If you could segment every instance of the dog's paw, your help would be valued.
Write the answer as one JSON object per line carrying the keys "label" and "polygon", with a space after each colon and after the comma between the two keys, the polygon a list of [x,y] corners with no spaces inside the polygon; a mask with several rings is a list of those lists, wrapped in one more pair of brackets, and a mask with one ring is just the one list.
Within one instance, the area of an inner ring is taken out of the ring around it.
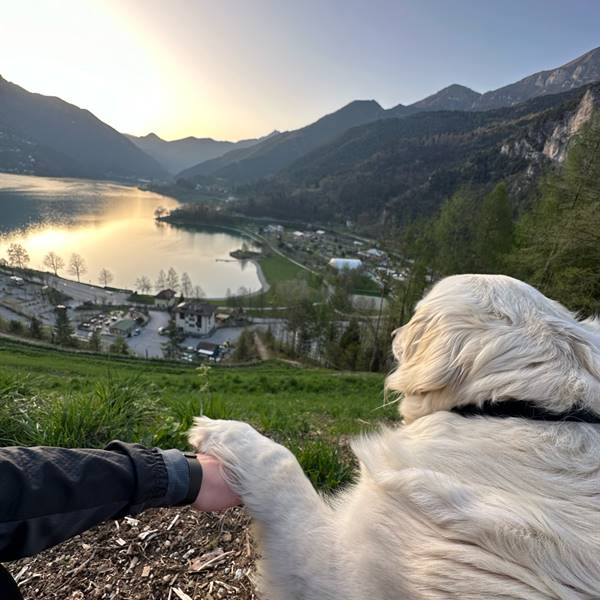
{"label": "dog's paw", "polygon": [[230,485],[243,500],[248,507],[267,507],[272,499],[276,490],[280,489],[296,477],[303,478],[301,469],[292,453],[287,449],[262,435],[246,423],[234,421],[214,420],[204,417],[195,418],[194,424],[188,435],[189,443],[200,452],[215,456],[223,465],[225,474]]}
{"label": "dog's paw", "polygon": [[230,448],[233,452],[257,443],[264,438],[247,423],[236,421],[216,420],[205,417],[198,417],[194,419],[194,424],[188,433],[188,441],[190,445],[200,452],[213,455],[221,459],[218,453],[225,447]]}

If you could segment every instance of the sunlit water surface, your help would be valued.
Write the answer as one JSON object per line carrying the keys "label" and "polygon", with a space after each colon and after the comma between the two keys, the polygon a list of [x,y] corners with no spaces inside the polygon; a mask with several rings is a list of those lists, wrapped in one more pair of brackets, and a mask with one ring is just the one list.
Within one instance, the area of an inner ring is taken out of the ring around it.
{"label": "sunlit water surface", "polygon": [[[167,270],[171,266],[180,274],[188,272],[194,286],[198,284],[209,297],[223,297],[228,289],[235,293],[240,287],[256,291],[260,286],[254,263],[229,262],[229,252],[241,246],[241,237],[216,230],[192,231],[154,221],[154,210],[160,206],[170,210],[179,204],[176,200],[151,192],[113,183],[87,180],[44,178],[0,173],[0,258],[5,258],[8,245],[15,241],[26,247],[31,260],[28,266],[44,270],[43,259],[52,250],[67,262],[72,253],[79,253],[85,260],[87,272],[80,280],[97,284],[99,271],[105,267],[114,275],[113,286],[133,289],[137,278],[145,275],[154,283],[161,269]],[[65,268],[60,274],[72,279]]]}

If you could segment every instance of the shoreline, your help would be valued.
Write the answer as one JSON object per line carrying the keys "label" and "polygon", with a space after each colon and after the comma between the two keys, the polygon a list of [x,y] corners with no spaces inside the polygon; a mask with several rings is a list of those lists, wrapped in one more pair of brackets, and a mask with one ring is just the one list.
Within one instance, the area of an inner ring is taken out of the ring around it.
{"label": "shoreline", "polygon": [[261,288],[255,292],[253,292],[249,295],[253,296],[258,295],[262,293],[267,293],[271,287],[265,276],[261,266],[259,259],[250,259],[249,262],[253,263],[256,268],[257,276],[261,285]]}

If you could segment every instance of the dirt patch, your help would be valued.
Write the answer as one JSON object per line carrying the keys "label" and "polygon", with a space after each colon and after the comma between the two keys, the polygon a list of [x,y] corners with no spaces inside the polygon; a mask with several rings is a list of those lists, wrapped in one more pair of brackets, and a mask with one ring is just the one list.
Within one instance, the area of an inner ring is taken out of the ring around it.
{"label": "dirt patch", "polygon": [[137,517],[108,522],[34,557],[20,560],[6,565],[17,580],[26,600],[217,600],[223,598],[253,600],[257,599],[252,581],[256,561],[255,547],[249,531],[249,519],[243,509],[232,509],[220,514],[201,514],[188,508],[148,511]]}

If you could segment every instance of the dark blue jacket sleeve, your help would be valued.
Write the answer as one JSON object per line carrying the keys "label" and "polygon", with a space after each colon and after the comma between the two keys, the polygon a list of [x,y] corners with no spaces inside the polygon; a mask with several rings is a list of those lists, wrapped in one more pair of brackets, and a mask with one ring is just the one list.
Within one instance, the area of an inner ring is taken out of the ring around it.
{"label": "dark blue jacket sleeve", "polygon": [[19,447],[0,448],[0,561],[8,561],[34,554],[69,538],[106,520],[136,514],[148,508],[173,505],[185,498],[189,476],[186,460],[178,451],[163,452],[157,449],[149,449],[137,444],[111,442],[105,450],[38,447],[31,448]]}

